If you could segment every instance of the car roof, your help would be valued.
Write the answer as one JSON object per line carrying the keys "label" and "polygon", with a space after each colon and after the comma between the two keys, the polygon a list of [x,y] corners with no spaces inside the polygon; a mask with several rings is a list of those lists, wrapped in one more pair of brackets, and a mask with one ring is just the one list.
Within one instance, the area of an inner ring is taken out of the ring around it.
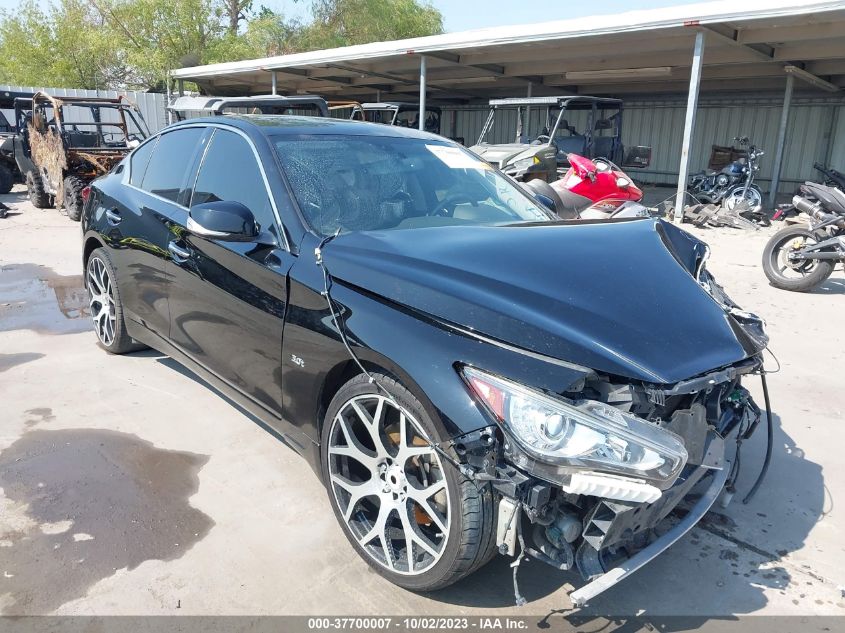
{"label": "car roof", "polygon": [[442,136],[410,128],[336,118],[315,117],[291,115],[235,114],[227,114],[220,116],[190,119],[165,128],[170,129],[200,124],[229,125],[251,133],[265,136],[330,135],[371,136],[416,138],[427,140],[436,140],[448,143],[452,142]]}

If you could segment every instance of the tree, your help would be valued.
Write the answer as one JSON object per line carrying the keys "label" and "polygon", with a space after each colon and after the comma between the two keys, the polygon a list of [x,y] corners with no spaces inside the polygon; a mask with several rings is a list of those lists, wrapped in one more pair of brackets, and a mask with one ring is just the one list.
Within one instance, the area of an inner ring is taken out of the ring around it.
{"label": "tree", "polygon": [[422,36],[443,33],[442,14],[429,4],[422,4],[414,0],[313,0],[311,7],[313,21],[302,29],[299,47],[304,50],[311,50]]}
{"label": "tree", "polygon": [[414,0],[311,0],[311,19],[304,22],[289,19],[262,6],[254,13],[251,0],[55,0],[45,11],[36,0],[24,0],[15,11],[0,12],[0,83],[88,88],[139,89],[162,89],[169,72],[174,68],[243,59],[432,34],[442,32],[442,15],[432,7]]}
{"label": "tree", "polygon": [[78,0],[64,0],[61,5],[50,7],[48,12],[42,11],[34,0],[26,0],[13,15],[3,14],[0,20],[0,81],[28,85],[60,85],[96,89],[118,84],[125,80],[128,68],[121,58],[120,52],[103,29],[103,20],[92,11],[89,3]]}

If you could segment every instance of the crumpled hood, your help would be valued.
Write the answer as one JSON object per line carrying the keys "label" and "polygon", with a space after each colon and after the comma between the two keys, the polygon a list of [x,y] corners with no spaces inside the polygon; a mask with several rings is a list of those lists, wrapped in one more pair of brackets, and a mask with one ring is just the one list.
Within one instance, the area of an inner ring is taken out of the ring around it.
{"label": "crumpled hood", "polygon": [[512,143],[510,144],[500,144],[492,145],[482,144],[474,146],[468,149],[490,163],[498,165],[504,160],[512,158],[530,148],[531,146],[527,144]]}
{"label": "crumpled hood", "polygon": [[408,307],[515,346],[608,373],[655,383],[672,383],[735,363],[759,351],[740,323],[707,293],[691,276],[706,246],[694,237],[662,220],[640,220],[631,222],[526,224],[482,227],[456,226],[343,234],[324,247],[323,257],[332,276]]}

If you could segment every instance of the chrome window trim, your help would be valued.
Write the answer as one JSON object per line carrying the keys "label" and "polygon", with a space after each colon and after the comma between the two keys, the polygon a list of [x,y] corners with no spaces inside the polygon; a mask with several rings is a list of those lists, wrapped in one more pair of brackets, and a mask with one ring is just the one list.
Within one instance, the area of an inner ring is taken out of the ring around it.
{"label": "chrome window trim", "polygon": [[[270,202],[277,228],[284,242],[282,246],[286,251],[291,252],[290,244],[274,197],[269,182],[264,165],[253,142],[246,133],[236,127],[212,122],[205,122],[201,123],[190,123],[170,129],[163,130],[157,134],[156,139],[167,133],[189,128],[210,128],[227,130],[237,133],[246,141],[252,152],[260,171],[263,183]],[[130,184],[126,176],[125,185],[185,210],[190,211],[186,206]],[[194,178],[194,186],[204,162],[205,158],[214,136],[213,132],[205,148]],[[193,197],[193,187],[190,195]]]}
{"label": "chrome window trim", "polygon": [[148,137],[145,141],[135,148],[127,155],[126,166],[123,177],[122,184],[138,189],[138,188],[130,184],[133,158],[136,151],[148,143],[154,144],[151,156],[147,160],[147,166],[153,154],[162,135],[160,132],[154,136]]}

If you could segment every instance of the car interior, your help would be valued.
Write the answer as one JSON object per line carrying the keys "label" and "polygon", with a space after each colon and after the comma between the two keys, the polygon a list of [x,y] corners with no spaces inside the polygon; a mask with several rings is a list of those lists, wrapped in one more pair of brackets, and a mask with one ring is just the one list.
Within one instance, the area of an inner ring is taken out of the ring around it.
{"label": "car interior", "polygon": [[283,167],[307,222],[321,235],[329,235],[335,232],[414,228],[455,224],[495,224],[526,220],[542,220],[548,217],[505,179],[489,169],[451,166],[427,149],[426,143],[395,139],[379,142],[369,136],[355,139],[278,140],[276,145]]}

